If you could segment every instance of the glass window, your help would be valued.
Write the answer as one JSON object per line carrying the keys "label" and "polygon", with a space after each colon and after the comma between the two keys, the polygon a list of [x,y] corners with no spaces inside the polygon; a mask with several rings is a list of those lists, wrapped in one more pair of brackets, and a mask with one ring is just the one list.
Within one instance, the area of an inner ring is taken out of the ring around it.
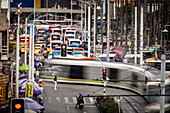
{"label": "glass window", "polygon": [[170,71],[170,63],[166,63],[166,71]]}

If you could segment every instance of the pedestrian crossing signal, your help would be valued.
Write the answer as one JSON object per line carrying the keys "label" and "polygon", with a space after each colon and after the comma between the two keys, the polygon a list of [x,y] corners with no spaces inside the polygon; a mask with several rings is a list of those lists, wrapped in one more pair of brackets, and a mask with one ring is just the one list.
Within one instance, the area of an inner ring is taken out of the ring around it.
{"label": "pedestrian crossing signal", "polygon": [[61,56],[66,57],[67,55],[67,45],[66,44],[62,44],[61,47]]}
{"label": "pedestrian crossing signal", "polygon": [[15,104],[15,108],[18,109],[22,108],[21,107],[21,104]]}
{"label": "pedestrian crossing signal", "polygon": [[102,70],[103,80],[106,80],[106,69],[104,69]]}
{"label": "pedestrian crossing signal", "polygon": [[25,113],[25,103],[24,99],[18,98],[13,98],[11,102],[11,108],[12,106],[11,111],[11,113]]}
{"label": "pedestrian crossing signal", "polygon": [[102,72],[105,73],[106,73],[106,69],[103,69]]}

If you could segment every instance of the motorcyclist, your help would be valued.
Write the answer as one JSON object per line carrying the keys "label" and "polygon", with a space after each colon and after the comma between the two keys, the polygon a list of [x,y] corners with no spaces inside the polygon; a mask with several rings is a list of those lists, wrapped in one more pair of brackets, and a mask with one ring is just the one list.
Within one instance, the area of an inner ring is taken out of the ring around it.
{"label": "motorcyclist", "polygon": [[81,92],[77,98],[77,103],[75,107],[76,109],[77,107],[81,102],[84,103],[83,97]]}

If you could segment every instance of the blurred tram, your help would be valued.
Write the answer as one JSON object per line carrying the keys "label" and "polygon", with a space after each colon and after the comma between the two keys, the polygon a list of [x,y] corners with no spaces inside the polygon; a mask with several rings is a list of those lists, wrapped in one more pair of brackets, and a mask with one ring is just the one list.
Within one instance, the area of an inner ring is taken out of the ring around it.
{"label": "blurred tram", "polygon": [[[58,76],[61,77],[71,78],[76,79],[83,79],[98,80],[102,80],[102,71],[103,67],[105,67],[107,71],[107,76],[108,76],[110,80],[109,81],[123,84],[139,90],[144,94],[154,94],[152,95],[160,94],[160,81],[161,75],[160,70],[156,69],[157,68],[152,68],[148,66],[141,66],[132,64],[128,64],[115,62],[101,62],[93,60],[81,60],[76,59],[76,60],[64,58],[65,59],[59,58],[61,59],[56,59],[46,60],[47,64],[52,68],[59,66],[62,66],[64,70],[60,72],[58,72]],[[166,94],[170,95],[170,80],[166,74],[166,78],[165,82],[166,88]],[[147,98],[149,103],[154,103],[160,100],[160,97],[153,96],[149,96],[145,98]],[[170,97],[166,96],[166,103],[170,103]]]}
{"label": "blurred tram", "polygon": [[[147,62],[149,66],[156,68],[160,70],[161,70],[161,60],[152,60]],[[167,74],[170,78],[170,60],[165,60],[165,70],[166,76]]]}

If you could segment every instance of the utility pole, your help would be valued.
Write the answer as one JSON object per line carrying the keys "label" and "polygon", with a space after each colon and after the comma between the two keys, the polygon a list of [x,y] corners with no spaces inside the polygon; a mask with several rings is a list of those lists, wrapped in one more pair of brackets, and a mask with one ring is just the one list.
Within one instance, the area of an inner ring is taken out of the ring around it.
{"label": "utility pole", "polygon": [[[10,23],[10,4],[11,0],[8,0],[8,7],[7,16],[8,20],[7,18],[8,22],[8,24],[7,27],[8,25],[7,30],[7,37],[9,37],[9,33]],[[9,38],[7,38],[7,42],[9,42]],[[9,44],[7,44],[7,48],[9,48]],[[6,57],[9,57],[9,54],[7,54],[8,56]],[[8,50],[8,52],[9,52],[9,51]]]}
{"label": "utility pole", "polygon": [[81,34],[83,31],[83,5],[81,1]]}
{"label": "utility pole", "polygon": [[137,64],[137,6],[135,6],[135,35],[134,33],[135,37],[135,52],[134,50],[135,56],[134,63]]}
{"label": "utility pole", "polygon": [[71,1],[71,26],[72,24],[72,8],[73,10],[72,4],[72,0]]}
{"label": "utility pole", "polygon": [[48,20],[48,0],[46,0],[46,20]]}
{"label": "utility pole", "polygon": [[[161,95],[165,95],[165,58],[166,60],[165,54],[162,54],[161,57],[161,89],[160,87],[161,91]],[[160,96],[160,113],[164,113],[165,111],[164,106],[165,108],[165,96]]]}
{"label": "utility pole", "polygon": [[[27,17],[25,20],[25,59],[24,62],[25,60],[25,65],[27,65]],[[28,41],[29,41],[29,40],[28,39]]]}
{"label": "utility pole", "polygon": [[109,61],[109,52],[110,48],[109,50],[110,46],[110,0],[107,0],[107,61]]}
{"label": "utility pole", "polygon": [[88,57],[90,57],[90,47],[91,39],[90,41],[91,35],[91,8],[89,4],[88,9]]}
{"label": "utility pole", "polygon": [[19,98],[19,81],[18,83],[19,77],[19,58],[20,60],[19,55],[19,35],[20,29],[19,31],[20,27],[20,19],[21,9],[21,5],[23,3],[21,3],[19,4],[18,5],[18,13],[17,11],[18,17],[18,23],[17,36],[17,40],[16,53],[16,98]]}
{"label": "utility pole", "polygon": [[35,31],[34,33],[35,29],[34,24],[35,24],[35,20],[33,20],[33,30],[32,43],[32,79],[34,82],[34,37]]}
{"label": "utility pole", "polygon": [[35,19],[35,0],[34,1],[34,21]]}
{"label": "utility pole", "polygon": [[143,6],[141,6],[141,24],[140,28],[141,26],[140,31],[140,65],[144,64],[143,63],[143,23],[144,25],[143,20]]}
{"label": "utility pole", "polygon": [[28,82],[31,82],[31,58],[32,44],[32,25],[30,25],[30,37],[29,50],[29,71]]}
{"label": "utility pole", "polygon": [[57,11],[56,13],[57,2],[55,2],[55,21],[57,19],[56,16],[56,15]]}
{"label": "utility pole", "polygon": [[97,25],[96,19],[97,21],[97,9],[96,0],[94,0],[94,28],[93,32],[94,30],[94,36],[93,34],[94,37],[93,39],[94,47],[93,51],[94,49],[94,54],[96,57],[96,30],[97,26],[96,23]]}
{"label": "utility pole", "polygon": [[85,31],[84,29],[85,33],[84,41],[86,41],[86,31],[87,27],[86,29],[87,19],[86,21],[87,17],[86,19],[87,14],[86,16],[86,9],[87,11],[86,6],[86,0],[85,3]]}

